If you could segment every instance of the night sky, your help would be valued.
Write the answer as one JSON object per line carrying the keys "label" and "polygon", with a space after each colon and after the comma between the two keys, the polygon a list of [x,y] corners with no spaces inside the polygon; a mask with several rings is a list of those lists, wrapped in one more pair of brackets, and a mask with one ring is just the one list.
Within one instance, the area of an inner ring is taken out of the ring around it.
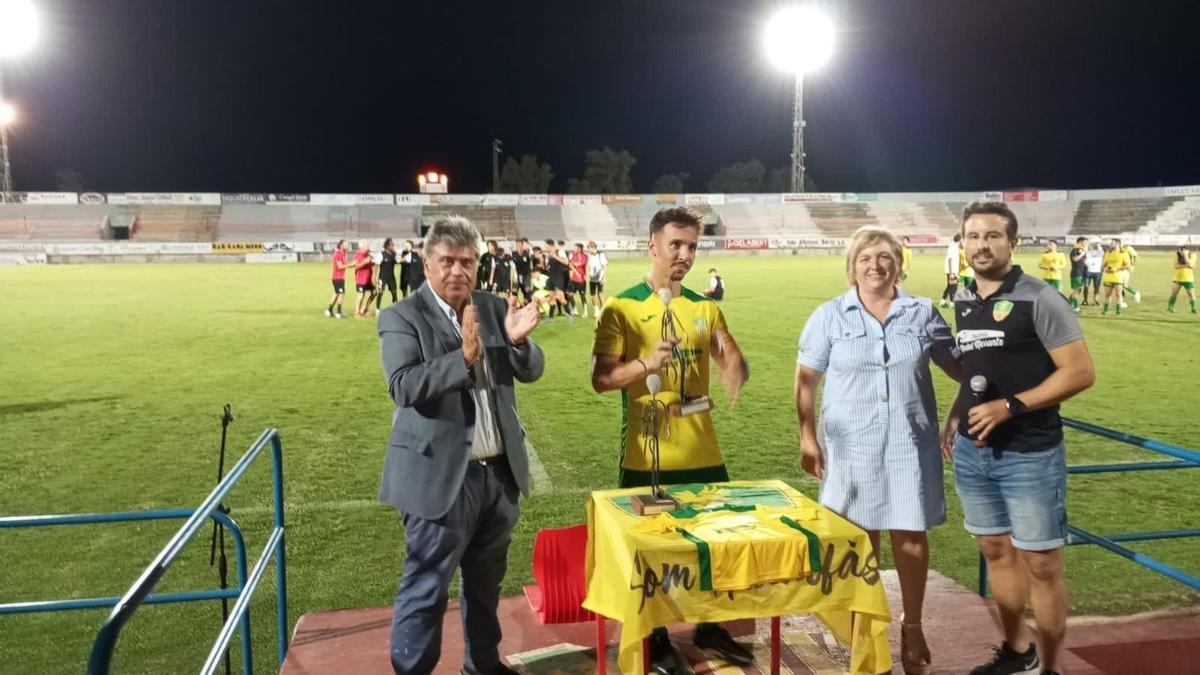
{"label": "night sky", "polygon": [[[689,191],[700,191],[717,167],[755,157],[771,168],[789,163],[792,81],[771,69],[761,51],[761,26],[778,2],[688,0],[618,0],[532,3],[203,0],[41,0],[42,37],[34,51],[4,65],[5,89],[23,115],[10,137],[17,190],[54,190],[56,170],[75,169],[97,191],[415,192],[415,172],[433,166],[450,174],[452,192],[484,192],[491,184],[490,141],[499,136],[510,155],[535,154],[554,167],[553,191],[566,191],[566,178],[581,175],[585,150],[608,145],[635,155],[634,190],[647,193],[659,173],[687,171]],[[838,47],[828,66],[805,81],[809,172],[820,190],[854,192],[1113,187],[1200,183],[1200,43],[1196,36],[1200,10],[1194,2],[884,0],[824,4],[839,26]]]}

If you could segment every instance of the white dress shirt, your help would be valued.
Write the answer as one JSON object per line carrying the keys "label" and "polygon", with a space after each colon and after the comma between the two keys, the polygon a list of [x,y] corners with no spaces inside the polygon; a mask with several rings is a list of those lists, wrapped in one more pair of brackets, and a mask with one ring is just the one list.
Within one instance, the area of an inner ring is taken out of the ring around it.
{"label": "white dress shirt", "polygon": [[[473,386],[470,393],[475,405],[475,422],[469,456],[470,460],[478,460],[500,456],[504,451],[493,407],[492,393],[487,385],[490,380],[490,373],[487,365],[486,354],[481,352],[473,370],[475,375]],[[457,335],[462,338],[461,325],[456,312],[430,288],[430,290],[438,305],[450,320]]]}

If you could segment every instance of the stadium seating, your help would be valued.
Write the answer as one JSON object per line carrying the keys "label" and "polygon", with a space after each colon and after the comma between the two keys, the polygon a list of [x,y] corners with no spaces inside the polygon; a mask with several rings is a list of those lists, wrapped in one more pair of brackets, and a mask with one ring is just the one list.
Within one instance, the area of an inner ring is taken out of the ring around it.
{"label": "stadium seating", "polygon": [[515,239],[519,237],[517,224],[516,207],[506,206],[460,205],[435,205],[422,207],[420,217],[423,228],[433,224],[436,220],[451,215],[456,215],[468,218],[486,239]]}
{"label": "stadium seating", "polygon": [[735,203],[713,206],[713,211],[720,217],[720,227],[717,233],[732,237],[740,237],[766,235],[785,235],[784,214],[784,205],[777,203]]}
{"label": "stadium seating", "polygon": [[645,237],[648,231],[649,222],[656,212],[662,207],[657,204],[643,204],[637,205],[622,205],[618,204],[610,205],[609,209],[616,223],[616,229],[612,234],[619,238],[640,237]]}
{"label": "stadium seating", "polygon": [[565,227],[562,217],[562,206],[519,206],[514,210],[520,235],[527,238],[536,246],[548,239],[558,240],[565,239]]}
{"label": "stadium seating", "polygon": [[1079,202],[1069,233],[1073,235],[1104,235],[1135,231],[1153,221],[1163,212],[1181,199],[1180,197],[1154,197],[1150,198],[1106,199],[1085,199]]}
{"label": "stadium seating", "polygon": [[104,206],[49,205],[45,206],[16,204],[0,205],[0,239],[9,240],[54,241],[92,241],[102,239],[102,229],[107,210]]}
{"label": "stadium seating", "polygon": [[1138,230],[1138,234],[1189,234],[1200,233],[1200,196],[1188,196],[1174,203],[1162,211],[1153,219]]}
{"label": "stadium seating", "polygon": [[878,225],[880,221],[869,211],[868,204],[862,203],[848,202],[844,203],[808,203],[804,204],[817,227],[821,230],[822,234],[837,237],[844,237],[854,233],[859,228],[866,225]]}
{"label": "stadium seating", "polygon": [[353,221],[349,207],[322,207],[282,205],[278,204],[264,205],[228,204],[222,206],[216,234],[216,241],[289,241],[322,240],[345,237],[350,239],[354,234]]}
{"label": "stadium seating", "polygon": [[132,238],[141,241],[164,242],[191,242],[212,241],[222,212],[221,206],[164,206],[110,207],[110,216],[123,220],[122,216],[128,217],[134,224],[134,232]]}
{"label": "stadium seating", "polygon": [[612,239],[618,229],[618,224],[607,204],[587,204],[567,207],[562,208],[562,218],[564,226],[565,240],[573,242],[580,241]]}
{"label": "stadium seating", "polygon": [[415,239],[419,232],[419,225],[422,215],[420,206],[359,206],[357,212],[355,231],[359,237],[382,239],[390,237],[398,239]]}

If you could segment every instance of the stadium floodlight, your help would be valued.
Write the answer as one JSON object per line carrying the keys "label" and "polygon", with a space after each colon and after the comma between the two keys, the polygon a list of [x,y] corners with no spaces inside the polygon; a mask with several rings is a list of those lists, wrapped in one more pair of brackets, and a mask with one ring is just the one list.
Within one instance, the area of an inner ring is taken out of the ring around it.
{"label": "stadium floodlight", "polygon": [[417,180],[420,193],[446,194],[448,190],[448,178],[446,174],[431,170],[417,175]]}
{"label": "stadium floodlight", "polygon": [[833,22],[819,9],[810,5],[796,5],[779,10],[767,23],[764,34],[764,44],[768,60],[777,68],[795,77],[794,100],[791,187],[793,192],[804,192],[805,172],[803,142],[803,76],[818,69],[828,61],[833,51],[835,32]]}
{"label": "stadium floodlight", "polygon": [[15,107],[5,101],[0,100],[0,127],[7,127],[12,125],[17,119],[17,111]]}
{"label": "stadium floodlight", "polygon": [[28,0],[0,0],[0,58],[15,56],[25,53],[33,46],[37,39],[39,26],[38,17],[32,2]]}

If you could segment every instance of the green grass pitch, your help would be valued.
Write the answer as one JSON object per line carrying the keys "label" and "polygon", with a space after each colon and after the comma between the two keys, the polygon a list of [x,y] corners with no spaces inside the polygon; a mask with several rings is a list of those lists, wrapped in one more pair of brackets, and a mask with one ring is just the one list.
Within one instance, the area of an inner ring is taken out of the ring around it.
{"label": "green grass pitch", "polygon": [[[229,401],[237,417],[230,436],[232,462],[267,425],[280,428],[285,448],[289,583],[292,621],[303,612],[390,604],[401,565],[404,538],[397,514],[374,501],[392,409],[381,374],[373,320],[330,320],[322,314],[329,295],[328,265],[141,265],[0,267],[0,382],[0,515],[17,515],[196,506],[215,483],[220,408]],[[719,266],[729,289],[723,309],[754,370],[735,411],[717,389],[716,427],[733,478],[781,478],[814,495],[817,485],[800,471],[792,390],[797,337],[810,311],[845,288],[842,256],[700,258],[688,285],[702,288],[709,265]],[[1117,319],[1088,306],[1081,319],[1098,371],[1097,386],[1066,405],[1065,415],[1193,448],[1200,361],[1200,320],[1188,313],[1166,314],[1171,262],[1167,254],[1144,254],[1133,279],[1145,298]],[[518,391],[522,417],[550,481],[526,502],[514,539],[505,591],[514,595],[529,581],[532,539],[539,528],[583,522],[586,493],[616,483],[620,397],[592,393],[588,380],[591,321],[559,321],[540,325],[535,336],[548,355],[544,379]],[[0,602],[117,595],[122,594],[180,524],[176,522],[0,531]],[[1073,523],[1100,533],[1195,527],[1200,523],[1200,472],[1187,470],[1071,478],[1068,509]],[[123,673],[194,672],[218,632],[218,603],[143,607],[121,637],[114,664]],[[1093,547],[1073,547],[1067,554],[1072,614],[1108,614],[1200,604],[1200,594]],[[106,610],[0,617],[0,673],[79,673]],[[932,567],[970,587],[975,583],[977,549],[963,530],[957,498],[948,484],[949,523],[932,532]],[[259,555],[269,524],[269,462],[261,461],[231,496],[233,515],[246,530],[251,559]],[[206,531],[160,585],[160,592],[214,587]],[[1069,431],[1068,459],[1071,464],[1154,459],[1150,454]],[[265,581],[253,609],[259,667],[274,666],[273,588]],[[1193,574],[1200,573],[1200,541],[1192,539],[1134,545]],[[908,290],[936,298],[942,288],[941,255],[917,255]],[[646,260],[614,261],[608,288],[617,292],[641,279]],[[953,386],[938,374],[939,403],[944,411]],[[1035,271],[1033,252],[1019,259]]]}

